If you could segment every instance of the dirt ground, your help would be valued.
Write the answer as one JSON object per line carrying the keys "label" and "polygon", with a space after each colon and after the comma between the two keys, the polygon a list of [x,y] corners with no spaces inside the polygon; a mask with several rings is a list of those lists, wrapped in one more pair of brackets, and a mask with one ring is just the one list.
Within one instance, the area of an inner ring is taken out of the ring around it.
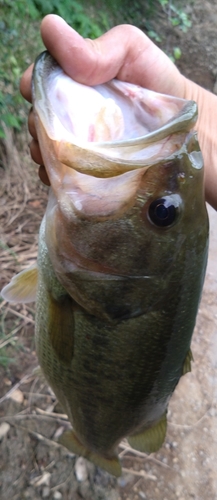
{"label": "dirt ground", "polygon": [[[160,451],[150,456],[131,450],[124,441],[119,450],[124,474],[117,480],[85,460],[72,454],[54,441],[68,423],[50,388],[32,371],[37,365],[33,339],[34,319],[34,306],[18,306],[12,310],[6,303],[0,303],[1,322],[4,334],[0,342],[1,352],[5,349],[5,356],[13,358],[9,365],[0,361],[0,499],[5,500],[41,499],[56,500],[190,500],[217,500],[217,312],[216,303],[217,281],[217,234],[216,230],[217,214],[208,206],[210,221],[210,246],[207,273],[192,344],[194,359],[191,372],[182,378],[173,396],[169,406],[167,439]],[[1,264],[5,281],[13,274],[35,260],[38,227],[46,202],[47,190],[36,182],[33,191],[29,191],[28,179],[20,176],[24,194],[14,202],[18,179],[13,180],[13,168],[19,169],[20,161],[9,136],[8,141],[8,162],[13,164],[9,181],[2,177],[4,191],[1,195],[0,212],[5,247],[11,251],[3,250],[1,256]],[[186,34],[175,34],[167,27],[162,27],[171,44],[176,40],[184,53],[179,65],[185,74],[210,90],[215,90],[217,71],[217,7],[213,3],[196,0],[193,9],[193,29]],[[24,145],[22,160],[28,163],[28,151]]]}

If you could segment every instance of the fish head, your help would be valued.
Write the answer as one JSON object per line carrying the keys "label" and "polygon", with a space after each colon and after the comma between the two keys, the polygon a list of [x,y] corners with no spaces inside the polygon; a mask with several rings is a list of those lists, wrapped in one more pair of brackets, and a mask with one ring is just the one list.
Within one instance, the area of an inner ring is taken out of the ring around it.
{"label": "fish head", "polygon": [[[56,276],[74,300],[92,314],[114,320],[135,316],[148,309],[153,302],[157,289],[162,296],[169,280],[178,281],[188,256],[203,252],[207,235],[207,219],[203,190],[203,162],[196,135],[192,130],[197,118],[197,107],[195,102],[162,95],[129,83],[116,80],[92,87],[79,84],[66,75],[49,53],[45,52],[36,60],[33,76],[33,102],[37,131],[43,159],[51,185],[46,217],[46,244]],[[180,269],[178,275],[174,268]]]}

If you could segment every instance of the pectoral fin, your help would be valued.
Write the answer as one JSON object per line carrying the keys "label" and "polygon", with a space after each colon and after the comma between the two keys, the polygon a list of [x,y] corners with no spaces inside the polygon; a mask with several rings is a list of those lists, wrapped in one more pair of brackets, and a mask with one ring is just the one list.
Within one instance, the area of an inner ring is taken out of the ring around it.
{"label": "pectoral fin", "polygon": [[96,465],[104,469],[111,474],[117,477],[121,476],[121,465],[119,461],[118,456],[114,454],[114,455],[110,457],[106,457],[90,450],[81,443],[72,429],[63,433],[59,439],[59,443],[61,444],[71,451],[86,458]]}
{"label": "pectoral fin", "polygon": [[159,422],[152,427],[146,428],[138,433],[128,437],[128,442],[133,448],[145,453],[152,453],[158,450],[162,445],[165,439],[167,426],[166,412],[162,417]]}
{"label": "pectoral fin", "polygon": [[190,348],[186,356],[183,366],[183,371],[182,375],[184,375],[189,372],[191,372],[191,362],[193,359],[193,355],[191,350]]}
{"label": "pectoral fin", "polygon": [[12,278],[9,284],[4,287],[1,292],[2,297],[9,302],[16,303],[25,303],[32,302],[36,300],[36,294],[37,288],[38,274],[37,265],[35,264],[29,268],[21,272]]}
{"label": "pectoral fin", "polygon": [[66,364],[70,364],[72,360],[73,355],[74,339],[74,313],[73,300],[67,295],[65,295],[62,300],[58,301],[49,296],[48,309],[48,331],[52,346],[56,354],[60,361]]}

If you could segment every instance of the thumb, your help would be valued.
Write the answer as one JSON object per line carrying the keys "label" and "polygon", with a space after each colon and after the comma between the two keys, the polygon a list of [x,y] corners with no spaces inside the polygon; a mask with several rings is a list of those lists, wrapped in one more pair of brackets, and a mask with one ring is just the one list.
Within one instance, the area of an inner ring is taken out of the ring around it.
{"label": "thumb", "polygon": [[62,68],[69,76],[77,81],[88,85],[92,85],[106,82],[116,76],[122,63],[124,56],[124,47],[119,47],[118,56],[116,53],[115,41],[113,32],[115,29],[110,31],[111,35],[107,43],[107,34],[102,36],[95,40],[85,39],[72,28],[60,17],[56,15],[47,15],[43,20],[41,26],[41,35],[44,43],[50,53],[56,60]]}
{"label": "thumb", "polygon": [[182,97],[183,89],[183,78],[176,67],[170,60],[142,31],[135,27],[130,25],[124,25],[116,26],[100,37],[95,40],[84,39],[61,18],[55,15],[48,15],[43,20],[41,26],[41,33],[44,43],[48,50],[67,74],[72,78],[82,83],[89,85],[94,85],[106,82],[115,77],[121,80],[137,84],[155,91]]}

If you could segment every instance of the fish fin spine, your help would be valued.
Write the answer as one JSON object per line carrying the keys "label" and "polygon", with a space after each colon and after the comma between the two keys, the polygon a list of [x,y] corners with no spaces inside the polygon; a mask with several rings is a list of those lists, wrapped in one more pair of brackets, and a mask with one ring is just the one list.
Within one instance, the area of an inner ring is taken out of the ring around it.
{"label": "fish fin spine", "polygon": [[189,349],[187,353],[186,357],[183,364],[182,375],[184,375],[189,372],[191,372],[191,361],[193,361],[193,355],[191,349]]}
{"label": "fish fin spine", "polygon": [[29,268],[21,272],[13,277],[8,285],[7,285],[2,289],[1,294],[4,300],[13,303],[27,303],[36,301],[36,297],[38,278],[38,272],[37,265],[35,264]]}
{"label": "fish fin spine", "polygon": [[166,436],[167,424],[166,411],[161,418],[156,424],[149,428],[145,428],[139,432],[127,438],[130,445],[135,449],[142,452],[149,454],[154,452],[158,450],[162,445],[164,441]]}

